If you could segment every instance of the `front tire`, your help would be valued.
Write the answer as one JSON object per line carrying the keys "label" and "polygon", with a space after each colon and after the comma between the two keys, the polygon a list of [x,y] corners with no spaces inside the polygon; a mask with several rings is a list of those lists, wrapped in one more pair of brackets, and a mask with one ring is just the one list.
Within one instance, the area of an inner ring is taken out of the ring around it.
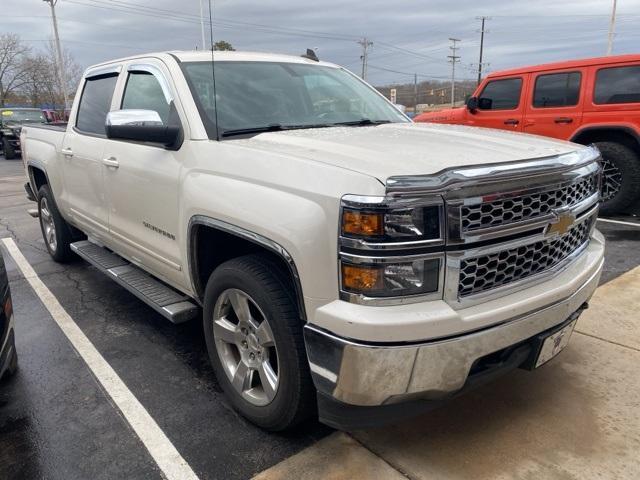
{"label": "front tire", "polygon": [[619,213],[631,205],[634,201],[640,197],[640,158],[633,150],[622,144],[614,142],[597,142],[596,145],[602,154],[603,176],[603,203],[600,209],[603,214],[608,215]]}
{"label": "front tire", "polygon": [[3,148],[5,159],[14,159],[16,156],[16,152],[14,148],[6,138],[3,138]]}
{"label": "front tire", "polygon": [[62,217],[54,200],[53,195],[48,185],[43,185],[38,192],[38,210],[41,229],[45,245],[50,255],[56,262],[65,263],[71,260],[73,256],[70,246],[73,240],[71,228]]}
{"label": "front tire", "polygon": [[311,380],[304,345],[301,320],[298,314],[289,279],[278,263],[266,256],[253,254],[226,261],[212,273],[205,291],[203,322],[208,351],[217,379],[234,408],[254,424],[271,431],[290,429],[310,416],[315,410],[315,392]]}

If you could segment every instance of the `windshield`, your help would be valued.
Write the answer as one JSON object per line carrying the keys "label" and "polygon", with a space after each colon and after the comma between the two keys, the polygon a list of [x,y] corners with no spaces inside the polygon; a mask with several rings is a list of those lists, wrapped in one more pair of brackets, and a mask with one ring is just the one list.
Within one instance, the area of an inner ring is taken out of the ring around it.
{"label": "windshield", "polygon": [[317,65],[271,62],[232,62],[215,62],[215,81],[216,95],[214,103],[212,67],[211,62],[199,62],[183,63],[184,71],[206,127],[209,138],[216,139],[215,106],[217,102],[217,118],[220,136],[225,137],[238,133],[256,133],[260,131],[294,128],[317,128],[344,124],[365,125],[394,122],[408,122],[406,118],[375,91],[348,72],[338,68]]}
{"label": "windshield", "polygon": [[7,123],[12,122],[20,123],[37,122],[44,122],[45,120],[42,111],[37,109],[29,110],[12,110],[9,109],[0,111],[0,115],[2,119],[2,121]]}

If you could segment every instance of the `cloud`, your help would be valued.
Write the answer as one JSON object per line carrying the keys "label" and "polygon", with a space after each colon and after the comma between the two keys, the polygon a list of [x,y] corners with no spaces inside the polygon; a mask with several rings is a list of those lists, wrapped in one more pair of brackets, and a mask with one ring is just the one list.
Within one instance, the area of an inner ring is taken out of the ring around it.
{"label": "cloud", "polygon": [[[214,4],[214,37],[229,41],[238,49],[300,54],[307,48],[317,48],[320,57],[359,71],[361,49],[356,40],[365,36],[374,42],[370,59],[369,79],[374,85],[410,80],[414,72],[422,76],[445,77],[450,74],[448,37],[461,38],[459,78],[473,78],[477,67],[479,44],[479,15],[488,15],[484,59],[492,70],[565,59],[603,55],[605,51],[611,2],[601,0],[537,1],[405,0],[320,0],[313,2],[286,0],[271,2],[248,0],[216,0]],[[113,58],[160,50],[188,50],[200,47],[199,0],[184,0],[179,3],[168,0],[59,0],[57,10],[62,42],[81,65],[86,66]],[[52,36],[48,5],[39,0],[3,0],[0,31],[20,34],[33,48],[40,48]],[[627,0],[619,8],[614,53],[635,53],[640,37],[640,0]]]}

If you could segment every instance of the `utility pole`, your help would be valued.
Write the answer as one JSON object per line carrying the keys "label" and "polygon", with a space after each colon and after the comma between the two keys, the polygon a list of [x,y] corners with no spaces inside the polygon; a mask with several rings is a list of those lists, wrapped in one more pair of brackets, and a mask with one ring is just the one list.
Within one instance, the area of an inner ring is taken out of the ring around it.
{"label": "utility pole", "polygon": [[368,49],[373,46],[373,42],[365,37],[361,40],[357,42],[362,46],[363,50],[361,57],[362,63],[362,70],[361,77],[364,81],[366,78],[367,67],[368,55]]}
{"label": "utility pole", "polygon": [[453,54],[448,56],[449,61],[452,65],[451,88],[451,107],[454,107],[455,101],[455,67],[456,63],[460,61],[460,56],[456,55],[457,51],[460,47],[457,47],[457,42],[460,42],[460,39],[452,38],[450,37],[449,39],[453,44],[449,47]]}
{"label": "utility pole", "polygon": [[418,74],[414,73],[414,114],[418,113],[417,112],[418,96],[418,92],[417,75]]}
{"label": "utility pole", "polygon": [[206,46],[205,33],[204,21],[203,8],[203,0],[200,0],[200,20],[201,32],[202,50],[205,51],[207,50]]}
{"label": "utility pole", "polygon": [[480,34],[481,32],[480,43],[479,57],[478,68],[478,75],[477,84],[479,85],[481,81],[482,77],[483,57],[483,52],[484,36],[486,32],[485,29],[485,21],[490,19],[490,17],[484,16],[479,17],[475,17],[481,21],[481,27]]}
{"label": "utility pole", "polygon": [[613,42],[615,34],[615,28],[616,12],[617,0],[613,0],[613,4],[609,28],[608,37],[607,55],[611,55],[613,48]]}
{"label": "utility pole", "polygon": [[63,96],[64,106],[65,111],[68,107],[68,100],[64,78],[64,69],[61,45],[58,32],[57,21],[55,13],[55,6],[58,0],[42,0],[46,3],[49,3],[51,10],[55,42],[57,61],[57,71],[58,79]]}

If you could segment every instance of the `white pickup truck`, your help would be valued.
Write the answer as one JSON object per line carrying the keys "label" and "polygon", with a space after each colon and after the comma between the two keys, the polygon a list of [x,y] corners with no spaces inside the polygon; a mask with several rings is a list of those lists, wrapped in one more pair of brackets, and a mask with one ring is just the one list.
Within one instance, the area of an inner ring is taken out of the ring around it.
{"label": "white pickup truck", "polygon": [[313,58],[230,52],[204,52],[171,52],[125,58],[88,68],[81,82],[66,129],[28,125],[21,130],[28,196],[37,203],[45,244],[55,261],[67,261],[75,252],[172,321],[181,322],[201,315],[207,346],[216,376],[233,406],[251,421],[271,431],[289,428],[317,412],[321,421],[338,428],[360,428],[411,415],[514,367],[537,368],[565,347],[577,318],[596,288],[603,263],[604,239],[595,228],[600,192],[599,152],[593,148],[534,136],[458,126],[413,124],[374,89],[343,68]]}

